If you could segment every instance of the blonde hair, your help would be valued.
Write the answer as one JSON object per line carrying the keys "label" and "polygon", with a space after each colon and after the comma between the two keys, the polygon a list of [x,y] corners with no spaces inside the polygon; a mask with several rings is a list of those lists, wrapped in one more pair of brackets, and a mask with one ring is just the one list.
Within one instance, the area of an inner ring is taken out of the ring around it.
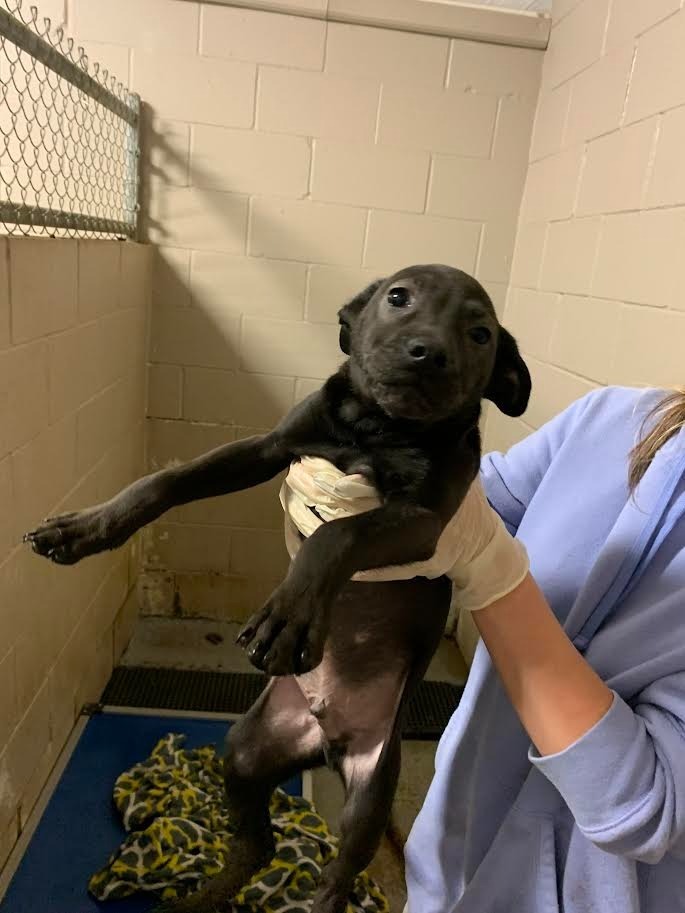
{"label": "blonde hair", "polygon": [[[670,393],[650,411],[643,424],[643,435],[630,454],[629,475],[629,482],[630,490],[634,492],[637,486],[642,479],[659,449],[679,431],[685,426],[685,386]],[[653,423],[652,427],[647,431],[647,425]]]}

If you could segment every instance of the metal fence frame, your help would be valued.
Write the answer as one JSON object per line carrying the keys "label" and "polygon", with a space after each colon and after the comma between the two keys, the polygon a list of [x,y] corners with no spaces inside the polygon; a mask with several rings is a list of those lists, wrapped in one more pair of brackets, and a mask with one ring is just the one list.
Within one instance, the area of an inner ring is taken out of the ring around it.
{"label": "metal fence frame", "polygon": [[[139,228],[140,97],[129,91],[106,70],[101,69],[97,63],[91,65],[83,48],[75,46],[73,39],[66,37],[61,27],[52,32],[50,19],[39,20],[37,7],[30,7],[30,17],[22,11],[22,0],[0,0],[0,40],[9,42],[95,103],[100,108],[110,112],[126,126],[125,168],[120,192],[128,219],[109,218],[106,214],[91,214],[44,207],[27,202],[0,199],[0,221],[11,235],[15,227],[24,234],[55,234],[71,236],[95,236],[137,239]],[[3,92],[0,104],[6,103],[6,89],[0,79]]]}

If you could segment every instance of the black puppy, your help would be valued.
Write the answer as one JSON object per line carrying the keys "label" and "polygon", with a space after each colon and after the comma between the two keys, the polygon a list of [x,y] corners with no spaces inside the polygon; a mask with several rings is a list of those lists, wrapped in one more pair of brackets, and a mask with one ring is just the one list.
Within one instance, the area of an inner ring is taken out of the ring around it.
{"label": "black puppy", "polygon": [[349,583],[357,571],[428,559],[478,471],[480,452],[479,421],[481,398],[489,398],[507,415],[519,415],[527,408],[531,379],[513,338],[499,324],[488,295],[476,280],[456,269],[433,265],[411,267],[372,285],[340,310],[340,345],[349,358],[319,391],[300,404],[269,434],[229,444],[182,466],[167,469],[139,480],[103,505],[48,521],[26,537],[37,552],[65,565],[118,545],[173,506],[257,485],[271,478],[302,455],[324,457],[347,473],[361,472],[377,486],[382,506],[363,514],[326,523],[303,543],[285,578],[262,610],[250,619],[239,637],[255,666],[274,676],[254,706],[229,732],[224,765],[227,808],[238,829],[229,862],[223,872],[198,893],[173,909],[206,913],[224,908],[229,900],[274,853],[267,803],[274,786],[296,772],[327,762],[340,771],[347,791],[339,856],[326,868],[313,908],[314,913],[343,913],[356,875],[371,861],[387,822],[399,772],[402,710],[439,644],[449,607],[450,585],[446,578],[380,583]]}

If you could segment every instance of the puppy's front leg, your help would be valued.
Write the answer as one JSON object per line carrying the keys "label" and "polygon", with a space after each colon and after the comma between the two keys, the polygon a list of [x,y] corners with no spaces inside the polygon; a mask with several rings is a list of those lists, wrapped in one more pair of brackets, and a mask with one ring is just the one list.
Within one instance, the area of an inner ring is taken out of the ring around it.
{"label": "puppy's front leg", "polygon": [[76,512],[48,519],[24,537],[36,553],[60,564],[73,564],[85,557],[121,546],[139,529],[156,519],[171,508],[192,501],[241,490],[267,481],[286,468],[292,458],[282,436],[274,432],[228,444],[183,465],[166,469],[137,480],[107,502]]}
{"label": "puppy's front leg", "polygon": [[431,510],[412,504],[392,502],[369,512],[328,522],[304,541],[283,582],[274,592],[265,606],[251,617],[240,633],[238,641],[247,651],[252,664],[271,675],[301,674],[315,668],[320,663],[327,634],[331,606],[346,583],[359,571],[429,559],[434,553],[443,525],[438,515]]}

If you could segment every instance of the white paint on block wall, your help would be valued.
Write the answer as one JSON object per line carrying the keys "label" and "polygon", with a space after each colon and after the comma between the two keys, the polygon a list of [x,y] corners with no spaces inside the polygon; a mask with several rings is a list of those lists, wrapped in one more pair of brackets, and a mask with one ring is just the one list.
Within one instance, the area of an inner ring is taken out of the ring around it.
{"label": "white paint on block wall", "polygon": [[129,242],[15,237],[0,242],[0,870],[85,702],[97,700],[130,636],[138,609],[131,595],[139,565],[137,539],[119,550],[96,556],[67,571],[35,556],[21,537],[45,518],[103,501],[142,474],[145,424],[145,344],[151,250]]}
{"label": "white paint on block wall", "polygon": [[515,10],[534,11],[549,11],[552,7],[552,0],[469,0],[474,5],[483,5]]}
{"label": "white paint on block wall", "polygon": [[[685,36],[685,13],[680,0],[554,0],[552,33],[547,50],[504,321],[515,331],[533,373],[533,397],[523,421],[510,421],[490,409],[485,440],[490,449],[504,449],[564,409],[572,401],[602,384],[671,386],[683,384],[682,341],[685,337],[685,304],[680,288],[680,261],[685,239],[685,168],[682,151],[685,134],[685,59],[681,53]],[[590,325],[600,347],[582,329]]]}

